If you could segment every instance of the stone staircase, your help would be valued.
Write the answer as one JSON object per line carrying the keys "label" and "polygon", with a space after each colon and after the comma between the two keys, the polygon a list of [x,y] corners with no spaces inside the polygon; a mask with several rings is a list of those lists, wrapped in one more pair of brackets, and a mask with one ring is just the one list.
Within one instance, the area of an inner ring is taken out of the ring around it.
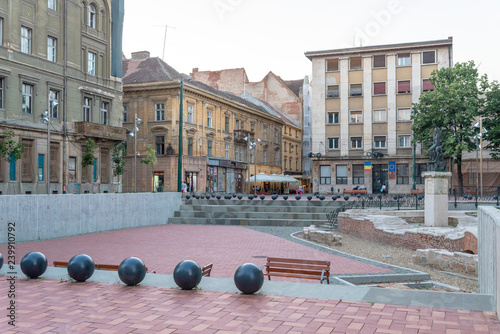
{"label": "stone staircase", "polygon": [[281,199],[273,200],[249,200],[245,199],[241,200],[235,199],[228,200],[204,199],[189,199],[183,201],[178,211],[174,211],[174,217],[168,219],[168,224],[195,224],[218,225],[238,225],[261,226],[309,226],[313,224],[320,227],[328,223],[327,214],[333,210],[339,207],[341,203],[330,201],[285,200]]}

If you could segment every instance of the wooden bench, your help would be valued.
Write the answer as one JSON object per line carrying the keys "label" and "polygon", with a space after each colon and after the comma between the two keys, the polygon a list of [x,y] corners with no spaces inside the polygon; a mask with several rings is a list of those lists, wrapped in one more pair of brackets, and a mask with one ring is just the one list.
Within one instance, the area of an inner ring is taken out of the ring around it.
{"label": "wooden bench", "polygon": [[201,268],[202,270],[202,276],[210,277],[211,272],[213,265],[213,263],[211,263]]}
{"label": "wooden bench", "polygon": [[[99,264],[95,264],[95,269],[97,270],[101,270],[118,271],[119,265]],[[54,268],[55,267],[66,267],[68,266],[68,262],[58,261],[53,261]],[[146,272],[149,272],[148,268],[146,266]],[[154,270],[153,273],[155,273]]]}
{"label": "wooden bench", "polygon": [[412,189],[411,191],[410,189],[410,193],[414,195],[419,194],[425,194],[425,190],[416,190]]}
{"label": "wooden bench", "polygon": [[343,192],[343,194],[347,194],[354,195],[360,194],[362,195],[367,194],[367,190],[366,189],[358,190],[352,190],[344,189]]}
{"label": "wooden bench", "polygon": [[270,281],[272,276],[308,279],[319,279],[321,284],[325,280],[329,285],[330,267],[330,261],[309,260],[297,259],[268,257],[267,262],[262,268],[263,273]]}

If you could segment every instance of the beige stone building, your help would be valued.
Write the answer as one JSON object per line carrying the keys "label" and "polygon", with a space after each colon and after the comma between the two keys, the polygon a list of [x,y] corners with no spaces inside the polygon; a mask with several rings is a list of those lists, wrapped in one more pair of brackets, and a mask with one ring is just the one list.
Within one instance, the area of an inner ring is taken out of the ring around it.
{"label": "beige stone building", "polygon": [[[0,156],[0,194],[22,194],[105,192],[120,191],[120,179],[113,176],[110,148],[126,139],[125,130],[121,128],[122,106],[121,63],[121,48],[123,17],[123,0],[95,0],[91,2],[51,0],[20,0],[16,1],[0,1],[0,137],[10,130],[14,131],[16,141],[20,139],[24,147],[23,157],[10,163]],[[82,168],[82,146],[89,137],[98,145],[93,154],[94,165]],[[48,126],[42,122],[42,115],[46,110],[49,121]]]}
{"label": "beige stone building", "polygon": [[[282,131],[284,123],[281,118],[262,107],[231,93],[225,92],[184,76],[158,58],[149,56],[149,52],[132,53],[132,59],[124,60],[124,125],[131,133],[134,129],[134,118],[138,117],[142,122],[138,127],[137,136],[128,138],[127,147],[127,161],[124,187],[125,191],[178,191],[178,169],[181,80],[183,80],[182,163],[182,182],[186,183],[190,192],[201,193],[210,192],[247,193],[249,185],[244,180],[254,175],[256,165],[257,173],[282,174]],[[152,144],[157,156],[157,163],[153,166],[140,163],[148,144]],[[257,145],[256,151],[249,150],[249,141],[255,142],[258,137],[261,141]],[[134,159],[134,148],[137,144],[138,159]]]}
{"label": "beige stone building", "polygon": [[[386,183],[389,193],[408,193],[412,187],[414,171],[416,176],[415,181],[417,189],[423,189],[424,181],[420,173],[426,169],[425,159],[420,145],[412,146],[412,134],[411,107],[413,102],[418,102],[420,94],[433,89],[429,80],[431,72],[440,68],[452,66],[452,38],[444,40],[351,48],[322,51],[312,51],[305,54],[312,62],[312,149],[309,153],[313,160],[313,191],[341,193],[345,189],[356,187],[366,187],[369,193],[380,193],[381,186]],[[413,152],[416,158],[413,165]]]}

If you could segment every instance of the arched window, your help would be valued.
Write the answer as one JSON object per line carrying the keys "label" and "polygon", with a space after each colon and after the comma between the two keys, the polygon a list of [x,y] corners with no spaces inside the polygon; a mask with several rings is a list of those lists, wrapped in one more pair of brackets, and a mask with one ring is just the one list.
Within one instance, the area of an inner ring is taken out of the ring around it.
{"label": "arched window", "polygon": [[96,28],[96,7],[92,4],[91,3],[88,7],[88,26],[94,29]]}

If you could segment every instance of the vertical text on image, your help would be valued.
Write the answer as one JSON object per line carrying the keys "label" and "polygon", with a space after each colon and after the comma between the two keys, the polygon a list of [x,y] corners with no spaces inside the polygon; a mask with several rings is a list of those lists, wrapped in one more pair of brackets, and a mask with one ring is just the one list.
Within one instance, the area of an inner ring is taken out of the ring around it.
{"label": "vertical text on image", "polygon": [[16,259],[15,244],[16,246],[15,222],[8,222],[7,230],[8,236],[7,266],[7,275],[11,275],[6,280],[9,284],[9,288],[7,294],[9,301],[7,309],[8,313],[7,316],[9,325],[15,326],[16,316],[16,285],[15,276],[16,274],[15,269]]}

